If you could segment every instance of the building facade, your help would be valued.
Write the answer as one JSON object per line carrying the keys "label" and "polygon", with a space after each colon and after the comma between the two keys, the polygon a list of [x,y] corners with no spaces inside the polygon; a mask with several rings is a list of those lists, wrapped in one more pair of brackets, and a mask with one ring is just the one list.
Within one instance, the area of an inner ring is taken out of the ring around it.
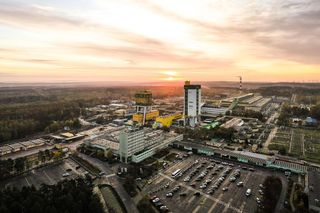
{"label": "building facade", "polygon": [[127,163],[129,159],[130,161],[132,155],[143,150],[145,145],[144,135],[144,131],[142,130],[125,130],[120,133],[119,142],[119,156],[121,161]]}
{"label": "building facade", "polygon": [[185,125],[189,126],[194,127],[200,122],[201,102],[201,85],[191,85],[189,81],[186,81],[184,87],[184,117]]}

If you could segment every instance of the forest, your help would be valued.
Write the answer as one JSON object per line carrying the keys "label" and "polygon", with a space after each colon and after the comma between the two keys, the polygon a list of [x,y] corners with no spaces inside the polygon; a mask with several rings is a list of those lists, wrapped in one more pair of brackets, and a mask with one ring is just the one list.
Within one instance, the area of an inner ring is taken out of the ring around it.
{"label": "forest", "polygon": [[312,107],[311,108],[310,110],[306,108],[301,108],[297,106],[291,106],[288,104],[284,104],[281,109],[281,111],[280,115],[278,119],[278,123],[279,125],[288,126],[290,123],[290,119],[294,117],[295,118],[299,118],[304,119],[309,116],[318,120],[320,120],[320,104],[318,104]]}
{"label": "forest", "polygon": [[263,185],[264,187],[264,197],[262,201],[264,208],[258,208],[257,212],[260,213],[264,213],[275,212],[275,210],[278,200],[279,200],[282,188],[282,184],[281,181],[278,177],[272,176],[268,176],[264,181]]}
{"label": "forest", "polygon": [[180,133],[178,134],[183,134],[185,138],[188,138],[200,140],[210,140],[213,138],[222,138],[228,140],[226,141],[231,141],[234,136],[235,130],[232,128],[228,128],[228,129],[221,127],[213,129],[200,128],[200,129],[180,128],[176,128],[175,132]]}
{"label": "forest", "polygon": [[0,143],[6,141],[23,138],[36,133],[45,132],[54,132],[59,130],[66,126],[72,129],[77,129],[81,127],[78,119],[79,115],[86,116],[85,108],[94,106],[100,104],[108,104],[110,100],[120,99],[129,101],[137,90],[148,89],[152,90],[154,98],[160,98],[179,95],[177,94],[182,93],[182,88],[174,87],[147,87],[149,88],[141,87],[117,87],[113,88],[103,87],[73,87],[69,88],[45,87],[17,87],[15,88],[0,88]]}
{"label": "forest", "polygon": [[6,188],[0,190],[0,212],[3,213],[89,213],[103,213],[103,209],[98,197],[92,192],[92,185],[91,180],[78,178],[80,179],[66,180],[62,181],[54,185],[42,185],[38,190],[34,186],[24,187],[20,190],[16,188]]}
{"label": "forest", "polygon": [[31,88],[20,88],[11,89],[1,88],[0,93],[0,142],[16,139],[23,138],[30,135],[41,132],[54,132],[61,129],[65,126],[67,126],[72,129],[76,129],[80,127],[80,123],[78,117],[85,114],[84,108],[90,106],[103,103],[104,104],[108,103],[109,98],[113,97],[113,93],[105,89],[77,88]]}

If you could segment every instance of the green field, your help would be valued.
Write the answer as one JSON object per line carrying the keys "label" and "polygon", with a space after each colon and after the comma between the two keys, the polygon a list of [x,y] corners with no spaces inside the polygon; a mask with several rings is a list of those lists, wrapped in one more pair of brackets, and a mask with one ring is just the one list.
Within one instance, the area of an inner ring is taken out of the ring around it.
{"label": "green field", "polygon": [[303,135],[304,133],[305,149],[305,159],[308,160],[320,163],[320,132],[318,131],[304,130]]}
{"label": "green field", "polygon": [[275,136],[272,141],[268,147],[271,150],[276,150],[278,151],[282,149],[283,147],[287,152],[289,151],[289,147],[291,138],[291,135],[290,130],[288,131],[278,129],[278,130]]}
{"label": "green field", "polygon": [[[295,157],[305,160],[320,163],[320,131],[315,130],[301,129],[293,128],[291,129],[283,130],[279,130],[276,134],[268,148],[271,150],[280,150],[283,146],[289,155]],[[290,147],[290,142],[291,144],[291,150]]]}

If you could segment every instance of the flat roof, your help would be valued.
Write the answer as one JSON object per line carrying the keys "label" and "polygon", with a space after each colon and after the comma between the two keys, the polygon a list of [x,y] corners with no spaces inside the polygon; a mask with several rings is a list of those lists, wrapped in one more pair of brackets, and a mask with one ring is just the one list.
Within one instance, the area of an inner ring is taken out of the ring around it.
{"label": "flat roof", "polygon": [[14,149],[20,148],[24,148],[26,147],[19,143],[15,143],[13,144],[9,144],[8,146],[12,147]]}
{"label": "flat roof", "polygon": [[202,143],[203,144],[192,143],[190,142],[180,141],[175,143],[191,147],[200,149],[210,151],[224,155],[228,155],[238,157],[247,158],[248,160],[257,161],[262,163],[266,163],[266,161],[273,161],[274,159],[273,157],[265,155],[247,152],[236,151],[217,149],[218,148],[209,147]]}
{"label": "flat roof", "polygon": [[119,148],[119,142],[117,142],[101,138],[94,140],[89,143],[93,146],[95,146],[103,148],[110,148],[116,150],[120,149]]}
{"label": "flat roof", "polygon": [[236,153],[246,156],[256,158],[267,160],[271,159],[270,158],[270,156],[265,155],[257,153],[254,153],[246,151],[234,151],[232,152]]}
{"label": "flat roof", "polygon": [[74,134],[69,132],[65,132],[67,133],[61,133],[60,135],[67,138],[74,137]]}
{"label": "flat roof", "polygon": [[25,142],[21,142],[19,143],[25,146],[35,146],[36,144],[31,141],[23,141]]}
{"label": "flat roof", "polygon": [[7,151],[11,151],[12,149],[12,148],[6,145],[2,146],[0,146],[0,151],[2,152]]}

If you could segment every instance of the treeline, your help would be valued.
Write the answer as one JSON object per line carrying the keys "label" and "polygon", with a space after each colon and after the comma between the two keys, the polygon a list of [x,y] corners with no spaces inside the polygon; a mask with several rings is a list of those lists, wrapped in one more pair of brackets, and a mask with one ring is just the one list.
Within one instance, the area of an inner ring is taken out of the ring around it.
{"label": "treeline", "polygon": [[265,180],[263,184],[264,186],[264,196],[262,202],[262,206],[263,204],[264,208],[258,208],[257,211],[259,213],[266,213],[275,212],[275,209],[281,194],[282,186],[282,184],[280,178],[272,176],[268,176]]}
{"label": "treeline", "polygon": [[310,110],[306,108],[301,108],[297,106],[291,106],[287,103],[283,105],[281,109],[281,112],[278,119],[278,124],[284,126],[288,126],[290,123],[290,119],[293,118],[299,118],[304,119],[309,116],[318,120],[319,122],[320,118],[320,104],[313,106]]}
{"label": "treeline", "polygon": [[235,131],[233,128],[228,128],[218,127],[220,128],[213,129],[199,128],[195,129],[185,128],[178,128],[174,131],[180,134],[183,134],[185,138],[189,138],[199,140],[210,140],[213,138],[221,138],[230,141],[233,139]]}
{"label": "treeline", "polygon": [[78,128],[80,125],[79,121],[77,121],[80,114],[80,104],[77,102],[71,102],[62,101],[53,103],[24,104],[20,105],[0,106],[0,142],[24,137],[28,135],[46,130],[51,132],[60,129],[64,126],[68,126],[71,128]]}
{"label": "treeline", "polygon": [[52,161],[55,161],[60,159],[64,156],[62,152],[58,150],[54,151],[50,150],[46,150],[44,151],[40,151],[36,154],[30,156],[17,158],[13,160],[13,159],[0,160],[0,180],[2,180],[9,177],[14,174],[21,173],[36,166]]}
{"label": "treeline", "polygon": [[76,88],[57,88],[35,87],[23,87],[19,88],[0,88],[0,142],[22,138],[32,134],[45,131],[50,132],[54,132],[61,129],[65,126],[67,126],[72,129],[80,128],[80,124],[77,118],[81,115],[86,116],[86,112],[85,108],[94,106],[100,104],[109,104],[110,100],[116,99],[129,100],[133,97],[134,92],[140,89],[139,87],[133,89],[127,87],[119,88],[100,88],[96,87],[86,88],[82,87]]}
{"label": "treeline", "polygon": [[297,87],[289,86],[279,86],[265,87],[261,87],[252,91],[259,93],[264,96],[276,96],[291,97],[292,94],[302,95],[305,96],[309,95],[310,96],[319,96],[320,94],[319,85],[317,86],[312,87],[308,87],[296,86]]}
{"label": "treeline", "polygon": [[86,180],[78,178],[80,179],[66,180],[62,181],[54,185],[43,185],[38,189],[32,186],[30,187],[24,187],[20,190],[13,188],[7,188],[0,191],[0,212],[3,213],[89,213],[103,213],[103,209],[98,197],[92,192],[92,184],[90,180]]}
{"label": "treeline", "polygon": [[[249,110],[239,109],[235,109],[237,110],[232,111],[231,115],[233,116],[237,116],[249,118],[256,118],[261,121],[264,121],[264,117],[262,113],[257,111]],[[230,112],[229,113],[230,115]],[[227,114],[228,116],[228,113]]]}

